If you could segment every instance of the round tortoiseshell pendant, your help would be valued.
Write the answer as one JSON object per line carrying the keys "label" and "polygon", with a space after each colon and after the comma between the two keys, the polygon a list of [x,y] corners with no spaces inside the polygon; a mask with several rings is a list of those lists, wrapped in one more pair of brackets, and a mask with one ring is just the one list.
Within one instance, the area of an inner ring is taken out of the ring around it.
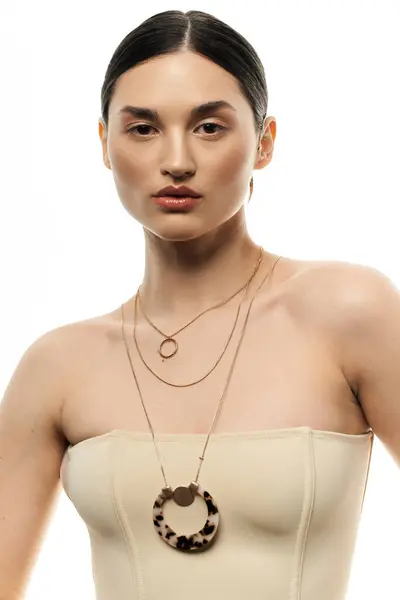
{"label": "round tortoiseshell pendant", "polygon": [[[167,544],[176,549],[183,551],[195,552],[205,550],[210,544],[217,532],[220,518],[218,509],[211,495],[200,487],[197,483],[192,482],[189,487],[178,487],[174,492],[170,486],[164,488],[158,496],[153,506],[153,521],[156,532]],[[165,521],[163,513],[163,506],[166,500],[174,499],[177,504],[181,506],[188,506],[192,503],[196,494],[203,498],[208,508],[208,516],[206,522],[201,530],[193,534],[187,535],[180,535],[173,531]]]}

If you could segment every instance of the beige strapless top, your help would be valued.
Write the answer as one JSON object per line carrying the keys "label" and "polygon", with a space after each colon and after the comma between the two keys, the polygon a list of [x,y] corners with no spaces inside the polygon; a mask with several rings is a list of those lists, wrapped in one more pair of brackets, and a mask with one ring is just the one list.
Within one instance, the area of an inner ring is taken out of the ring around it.
{"label": "beige strapless top", "polygon": [[[254,600],[344,600],[346,593],[366,486],[374,434],[351,435],[313,429],[305,426],[287,429],[215,434],[211,436],[199,478],[200,485],[212,494],[220,513],[220,523],[216,539],[207,551],[199,553],[185,553],[172,548],[159,538],[153,524],[153,504],[164,485],[151,434],[118,429],[68,447],[61,466],[61,479],[64,489],[87,526],[91,544],[93,575],[97,600]],[[195,477],[206,434],[164,434],[157,437],[168,483],[172,488],[188,485]],[[203,500],[197,495],[192,506],[180,507],[170,500],[164,504],[165,521],[179,534],[190,534],[202,529],[208,511]]]}

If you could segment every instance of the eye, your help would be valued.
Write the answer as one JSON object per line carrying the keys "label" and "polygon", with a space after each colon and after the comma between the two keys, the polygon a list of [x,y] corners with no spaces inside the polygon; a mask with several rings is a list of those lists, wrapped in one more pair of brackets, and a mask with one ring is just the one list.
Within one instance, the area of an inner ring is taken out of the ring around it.
{"label": "eye", "polygon": [[[153,128],[149,125],[145,124],[140,124],[135,126],[134,126],[127,129],[128,134],[129,133],[131,133],[134,131],[138,131],[140,127],[145,129],[148,128]],[[138,136],[140,137],[145,137],[146,133],[144,136],[142,135]]]}
{"label": "eye", "polygon": [[[146,129],[155,129],[151,125],[145,124],[138,124],[127,129],[127,132],[130,133],[137,132],[139,135],[136,137],[147,137],[146,132],[143,132],[143,127],[146,131]],[[218,131],[216,132],[211,131],[210,133],[208,130],[208,137],[212,137],[218,132],[226,129],[226,127],[220,125],[214,122],[207,122],[200,125],[197,129],[201,127],[205,127],[218,128]],[[140,129],[141,133],[138,133]]]}
{"label": "eye", "polygon": [[[220,132],[221,131],[226,129],[226,127],[220,125],[214,122],[206,122],[199,126],[199,128],[202,127],[207,127],[209,126],[213,128],[214,127],[218,128]],[[207,132],[212,134],[213,132]],[[215,132],[214,133],[219,133],[217,132],[219,131]]]}

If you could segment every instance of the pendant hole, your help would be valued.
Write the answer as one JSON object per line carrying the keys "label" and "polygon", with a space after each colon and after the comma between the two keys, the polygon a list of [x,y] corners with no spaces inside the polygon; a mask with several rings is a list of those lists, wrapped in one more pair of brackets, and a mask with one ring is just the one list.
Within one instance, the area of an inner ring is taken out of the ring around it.
{"label": "pendant hole", "polygon": [[177,505],[172,499],[164,503],[163,508],[165,522],[175,531],[182,535],[190,535],[202,529],[208,517],[207,505],[200,496],[196,495],[192,504],[184,507]]}

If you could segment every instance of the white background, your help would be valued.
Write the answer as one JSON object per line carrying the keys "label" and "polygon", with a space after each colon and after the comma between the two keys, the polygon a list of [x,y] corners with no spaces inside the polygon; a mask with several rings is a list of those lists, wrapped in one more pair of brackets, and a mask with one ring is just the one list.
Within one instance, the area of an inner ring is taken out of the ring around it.
{"label": "white background", "polygon": [[[271,252],[301,259],[332,259],[370,265],[386,273],[400,288],[399,191],[400,99],[398,61],[400,51],[398,0],[350,0],[342,1],[281,0],[236,4],[206,0],[193,4],[161,2],[67,2],[36,1],[30,4],[2,0],[0,7],[0,86],[1,132],[0,155],[0,271],[2,291],[0,309],[0,388],[4,390],[23,351],[39,336],[52,328],[114,309],[134,293],[142,277],[143,241],[141,230],[122,207],[116,193],[111,173],[103,166],[97,124],[100,113],[100,90],[107,64],[121,39],[150,15],[169,9],[196,9],[212,13],[242,33],[256,48],[265,66],[269,93],[268,114],[277,118],[277,134],[273,161],[266,169],[254,172],[255,189],[248,213],[249,228],[255,240]],[[400,472],[377,438],[349,586],[348,600],[392,600],[400,598],[399,566],[400,550]],[[63,491],[29,585],[27,600],[92,600],[94,596],[87,529]]]}

